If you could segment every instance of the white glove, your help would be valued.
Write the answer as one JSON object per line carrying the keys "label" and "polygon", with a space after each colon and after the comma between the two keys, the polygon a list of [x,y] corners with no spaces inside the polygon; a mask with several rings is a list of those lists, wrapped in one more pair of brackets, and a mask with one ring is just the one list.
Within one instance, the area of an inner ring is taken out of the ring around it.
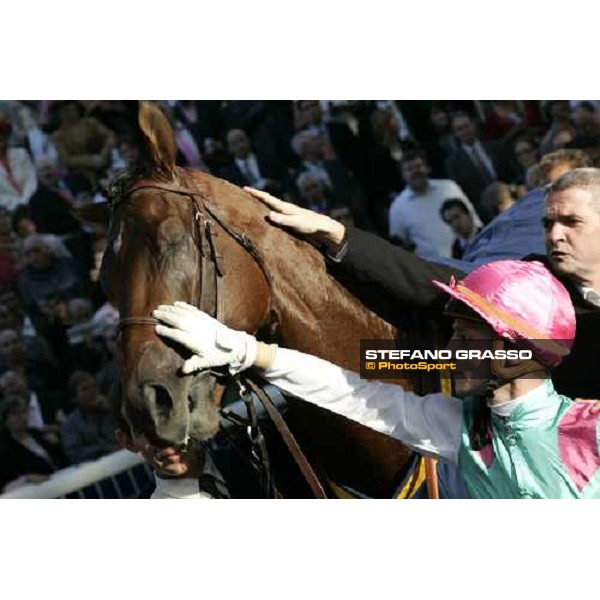
{"label": "white glove", "polygon": [[184,346],[195,354],[183,364],[183,372],[187,374],[200,370],[218,366],[229,365],[229,371],[235,374],[250,367],[254,363],[257,352],[257,342],[255,338],[247,333],[233,330],[195,307],[184,302],[176,302],[172,305],[160,305],[152,314],[157,319],[171,327],[160,324],[155,327],[156,333],[172,340]]}

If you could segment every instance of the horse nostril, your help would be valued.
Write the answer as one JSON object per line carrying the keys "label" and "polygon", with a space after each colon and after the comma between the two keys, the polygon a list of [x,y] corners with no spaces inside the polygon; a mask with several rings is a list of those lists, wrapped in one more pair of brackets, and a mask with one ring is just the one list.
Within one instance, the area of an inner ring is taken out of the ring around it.
{"label": "horse nostril", "polygon": [[147,387],[147,392],[151,392],[146,396],[153,401],[153,403],[157,416],[162,419],[168,419],[174,406],[172,397],[168,390],[162,386],[154,384]]}

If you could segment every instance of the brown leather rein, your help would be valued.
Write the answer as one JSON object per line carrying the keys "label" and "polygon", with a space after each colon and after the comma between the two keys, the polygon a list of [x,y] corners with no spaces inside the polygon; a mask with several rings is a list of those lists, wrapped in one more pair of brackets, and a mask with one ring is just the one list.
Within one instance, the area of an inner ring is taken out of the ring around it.
{"label": "brown leather rein", "polygon": [[[199,308],[223,323],[223,296],[220,292],[225,271],[222,258],[217,243],[217,233],[214,229],[214,221],[249,253],[262,270],[269,288],[269,306],[267,315],[271,312],[273,300],[272,293],[272,281],[261,253],[247,236],[229,226],[212,205],[211,201],[202,191],[181,186],[160,183],[150,180],[142,180],[126,190],[115,200],[111,202],[111,212],[132,195],[140,190],[152,189],[188,197],[192,203],[194,224],[195,240],[202,258],[202,277]],[[289,450],[314,496],[324,500],[327,496],[318,478],[290,430],[266,392],[248,378],[246,382],[263,405]],[[155,326],[160,322],[152,316],[127,316],[120,319],[117,326],[117,339],[127,326]],[[246,392],[247,388],[240,380],[239,376],[234,376],[235,380],[252,421],[256,422],[253,402]],[[263,460],[268,466],[269,462],[261,433],[255,430],[251,432],[249,426],[249,436],[252,443],[260,444],[261,448],[253,448],[253,453],[263,453]],[[266,478],[270,482],[271,478],[269,472]]]}

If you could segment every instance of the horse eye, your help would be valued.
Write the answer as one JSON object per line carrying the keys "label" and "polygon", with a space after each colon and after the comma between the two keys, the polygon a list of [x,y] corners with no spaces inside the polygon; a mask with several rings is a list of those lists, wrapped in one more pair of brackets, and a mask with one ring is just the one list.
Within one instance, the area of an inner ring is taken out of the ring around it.
{"label": "horse eye", "polygon": [[185,238],[186,234],[185,228],[182,222],[179,219],[171,218],[160,224],[157,230],[157,242],[160,248],[166,248],[176,246],[182,243]]}

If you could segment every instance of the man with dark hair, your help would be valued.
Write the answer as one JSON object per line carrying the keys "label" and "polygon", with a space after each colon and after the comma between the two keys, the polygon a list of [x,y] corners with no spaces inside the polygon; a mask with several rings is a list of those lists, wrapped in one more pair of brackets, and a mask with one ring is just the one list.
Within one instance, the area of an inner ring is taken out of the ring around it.
{"label": "man with dark hair", "polygon": [[232,129],[227,134],[226,138],[228,151],[232,159],[232,163],[221,170],[220,176],[237,185],[251,185],[257,188],[277,192],[281,191],[282,170],[281,166],[275,158],[267,154],[255,153],[251,147],[250,140],[246,132],[240,129]]}
{"label": "man with dark hair", "polygon": [[508,152],[501,142],[487,141],[480,140],[477,131],[473,118],[465,112],[455,112],[452,117],[452,130],[458,141],[458,146],[455,152],[446,159],[445,166],[448,176],[458,183],[475,206],[478,211],[480,207],[480,198],[483,191],[490,183],[497,180],[511,182],[516,174]]}
{"label": "man with dark hair", "polygon": [[440,210],[440,214],[445,223],[451,228],[456,237],[452,246],[452,257],[459,259],[463,256],[465,247],[471,242],[480,229],[475,224],[473,217],[465,203],[460,198],[452,198],[444,202]]}
{"label": "man with dark hair", "polygon": [[479,218],[463,191],[454,181],[433,179],[428,178],[428,167],[424,154],[418,150],[405,152],[402,161],[402,174],[407,187],[393,200],[389,213],[389,236],[406,248],[414,251],[420,255],[434,254],[444,257],[451,257],[454,235],[440,215],[440,209],[444,201],[449,198],[461,198],[468,208],[477,226],[481,225]]}

